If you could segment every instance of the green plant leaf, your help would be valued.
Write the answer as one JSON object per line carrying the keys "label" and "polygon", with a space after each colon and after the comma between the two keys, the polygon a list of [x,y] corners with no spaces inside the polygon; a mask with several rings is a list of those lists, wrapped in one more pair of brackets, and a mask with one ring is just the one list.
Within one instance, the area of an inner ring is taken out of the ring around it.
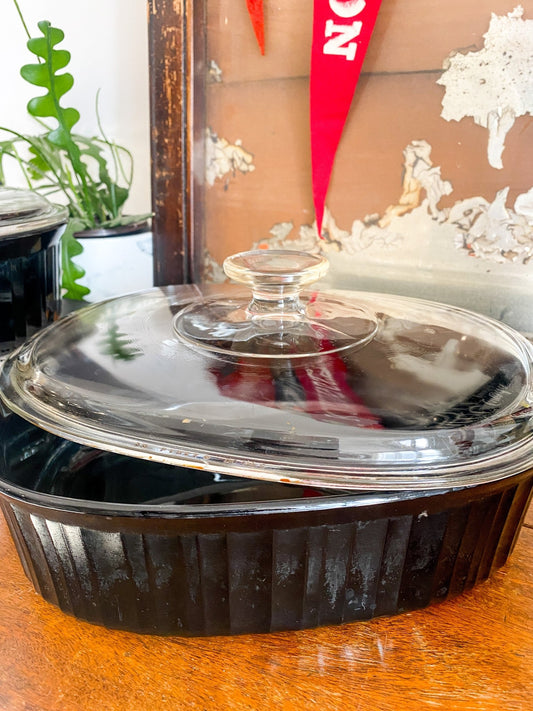
{"label": "green plant leaf", "polygon": [[[98,93],[95,106],[100,136],[87,137],[75,134],[72,130],[81,117],[75,108],[62,106],[62,100],[75,83],[72,75],[66,70],[72,57],[69,51],[57,48],[65,37],[64,32],[47,21],[37,23],[41,35],[28,39],[27,48],[40,62],[23,65],[20,73],[29,84],[44,89],[44,93],[29,100],[27,108],[44,132],[37,136],[22,134],[7,128],[0,128],[14,139],[0,147],[0,182],[4,180],[4,165],[8,160],[17,164],[30,188],[38,190],[48,196],[61,192],[71,218],[79,221],[79,229],[127,225],[137,220],[137,216],[123,216],[122,211],[128,197],[133,178],[133,159],[131,151],[107,138],[103,129],[98,111]],[[65,239],[65,282],[69,291],[84,289],[75,283],[79,276],[72,258],[77,248],[67,232]],[[143,220],[151,215],[142,215]]]}
{"label": "green plant leaf", "polygon": [[13,157],[16,153],[16,149],[13,141],[8,140],[6,141],[0,141],[0,185],[4,185],[5,181],[4,162],[6,157]]}
{"label": "green plant leaf", "polygon": [[12,156],[14,149],[11,142],[5,141],[0,142],[0,185],[5,185],[6,179],[5,180],[4,161],[7,156]]}
{"label": "green plant leaf", "polygon": [[104,146],[111,153],[118,150],[117,146],[108,142],[102,142],[99,138],[88,139],[84,137],[75,135],[74,138],[80,147],[81,154],[94,160],[98,167],[98,179],[101,185],[98,189],[98,198],[102,205],[104,205],[106,213],[108,219],[113,219],[117,217],[121,214],[121,209],[129,195],[129,187],[120,186],[114,181],[109,172],[107,158],[104,154]]}
{"label": "green plant leaf", "polygon": [[47,21],[40,21],[38,26],[44,36],[28,40],[27,47],[31,52],[44,61],[37,64],[28,64],[23,66],[20,72],[22,77],[31,84],[48,89],[47,93],[42,96],[36,97],[30,100],[27,106],[28,112],[34,117],[51,117],[57,119],[60,127],[71,129],[74,124],[79,120],[79,113],[75,109],[61,108],[59,101],[73,86],[74,80],[70,73],[56,74],[60,70],[69,65],[71,55],[68,51],[54,49],[64,38],[64,32],[54,27]]}
{"label": "green plant leaf", "polygon": [[70,144],[73,144],[70,134],[70,130],[74,124],[79,120],[79,113],[74,109],[68,109],[63,112],[63,125],[61,125],[57,128],[51,131],[48,135],[48,140],[53,144],[68,151]]}
{"label": "green plant leaf", "polygon": [[[54,73],[68,65],[71,57],[70,52],[63,50],[56,50],[51,54],[49,66],[45,63],[33,64],[28,64],[21,67],[20,74],[25,80],[34,85],[47,88],[49,81],[49,68],[51,67]],[[68,78],[70,85],[63,93],[70,89],[74,81],[71,74],[66,73],[57,78]]]}
{"label": "green plant leaf", "polygon": [[77,300],[81,300],[90,293],[90,289],[76,282],[85,275],[85,271],[72,260],[83,252],[83,248],[79,241],[74,237],[74,233],[83,230],[86,226],[83,221],[75,219],[70,219],[61,239],[62,286],[64,291],[63,298]]}
{"label": "green plant leaf", "polygon": [[76,109],[70,108],[58,109],[57,100],[72,87],[74,81],[69,81],[70,75],[63,75],[63,77],[57,79],[54,83],[54,88],[57,93],[55,97],[49,93],[41,97],[36,97],[30,100],[27,106],[29,113],[35,117],[53,117],[60,120],[60,113],[62,121],[64,121],[70,129],[80,119],[80,114]]}
{"label": "green plant leaf", "polygon": [[[70,59],[70,54],[64,50],[58,50],[54,47],[64,39],[64,33],[45,20],[37,24],[44,37],[30,39],[27,44],[29,50],[43,60],[40,64],[25,65],[21,71],[22,76],[31,84],[43,87],[48,90],[44,95],[32,98],[27,105],[28,112],[38,120],[43,117],[55,118],[58,125],[46,135],[50,143],[60,149],[64,149],[72,166],[72,171],[68,177],[69,186],[76,194],[76,214],[82,215],[86,219],[98,222],[100,217],[96,192],[86,167],[81,158],[79,147],[72,138],[71,129],[79,121],[80,115],[76,109],[62,106],[60,100],[69,91],[73,84],[73,78],[69,73],[58,74],[59,69],[66,67]],[[64,189],[65,185],[60,177],[61,189]],[[70,204],[72,204],[72,196],[68,195]]]}
{"label": "green plant leaf", "polygon": [[38,21],[38,27],[44,35],[44,38],[32,38],[28,41],[27,45],[31,52],[40,57],[46,59],[48,54],[48,43],[50,43],[52,47],[60,43],[64,38],[64,33],[61,29],[52,27],[50,21]]}
{"label": "green plant leaf", "polygon": [[32,138],[32,143],[29,147],[29,153],[31,157],[28,162],[35,179],[40,179],[48,177],[55,171],[61,171],[61,161],[56,149],[50,146],[49,142],[46,137],[37,136]]}
{"label": "green plant leaf", "polygon": [[106,184],[106,188],[99,189],[98,193],[102,202],[106,207],[108,211],[111,215],[118,213],[128,197],[129,193],[127,189],[117,185],[109,180]]}
{"label": "green plant leaf", "polygon": [[0,153],[11,152],[14,150],[14,141],[12,140],[7,140],[5,141],[0,141]]}
{"label": "green plant leaf", "polygon": [[114,219],[107,221],[104,226],[108,228],[131,225],[141,222],[147,221],[153,217],[153,213],[145,213],[143,214],[121,215]]}

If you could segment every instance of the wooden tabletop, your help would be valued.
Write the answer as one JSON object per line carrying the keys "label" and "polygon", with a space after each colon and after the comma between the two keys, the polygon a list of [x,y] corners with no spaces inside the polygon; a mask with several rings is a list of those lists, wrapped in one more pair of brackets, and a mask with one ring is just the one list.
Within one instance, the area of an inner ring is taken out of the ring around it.
{"label": "wooden tabletop", "polygon": [[234,637],[201,638],[153,637],[106,630],[69,617],[41,599],[25,577],[2,516],[0,520],[0,707],[1,711],[111,711],[244,709],[387,711],[442,709],[457,711],[532,711],[533,699],[533,508],[529,513],[510,562],[486,582],[458,598],[424,610],[395,617],[300,632]]}

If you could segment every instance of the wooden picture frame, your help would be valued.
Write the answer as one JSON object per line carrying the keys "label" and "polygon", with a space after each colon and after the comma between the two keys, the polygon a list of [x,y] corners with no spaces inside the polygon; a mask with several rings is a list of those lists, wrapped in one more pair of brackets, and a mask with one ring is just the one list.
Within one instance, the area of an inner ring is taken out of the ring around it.
{"label": "wooden picture frame", "polygon": [[201,198],[201,186],[194,182],[193,160],[202,160],[201,149],[202,141],[196,141],[194,158],[192,149],[197,129],[192,117],[203,110],[202,63],[205,53],[202,49],[205,6],[204,0],[148,0],[151,149],[151,176],[154,253],[154,285],[192,283],[198,273],[202,253],[201,226],[192,206]]}

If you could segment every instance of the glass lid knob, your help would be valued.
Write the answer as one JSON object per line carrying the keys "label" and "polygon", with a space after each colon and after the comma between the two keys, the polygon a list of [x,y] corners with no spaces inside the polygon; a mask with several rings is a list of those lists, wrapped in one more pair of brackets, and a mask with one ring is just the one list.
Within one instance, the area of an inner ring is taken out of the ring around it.
{"label": "glass lid knob", "polygon": [[216,352],[258,358],[292,358],[316,356],[362,345],[373,337],[377,329],[377,318],[367,309],[331,294],[303,289],[326,275],[329,265],[327,258],[299,251],[285,250],[257,250],[236,254],[226,259],[223,266],[226,274],[230,279],[251,288],[251,296],[222,297],[191,304],[176,315],[174,326],[179,337],[190,345]]}

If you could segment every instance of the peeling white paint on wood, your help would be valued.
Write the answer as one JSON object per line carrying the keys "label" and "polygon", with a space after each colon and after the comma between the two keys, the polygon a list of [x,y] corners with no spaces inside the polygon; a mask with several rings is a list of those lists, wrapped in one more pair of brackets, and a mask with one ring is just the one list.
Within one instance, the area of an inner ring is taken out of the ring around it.
{"label": "peeling white paint on wood", "polygon": [[454,52],[444,62],[445,71],[437,83],[445,87],[446,91],[442,103],[443,108],[441,115],[447,121],[459,121],[466,117],[472,117],[477,124],[489,129],[488,159],[491,166],[501,169],[506,136],[514,125],[516,118],[528,114],[533,116],[533,20],[523,19],[524,9],[520,5],[505,16],[492,15],[488,31],[484,36],[484,47],[478,51],[465,53]]}

